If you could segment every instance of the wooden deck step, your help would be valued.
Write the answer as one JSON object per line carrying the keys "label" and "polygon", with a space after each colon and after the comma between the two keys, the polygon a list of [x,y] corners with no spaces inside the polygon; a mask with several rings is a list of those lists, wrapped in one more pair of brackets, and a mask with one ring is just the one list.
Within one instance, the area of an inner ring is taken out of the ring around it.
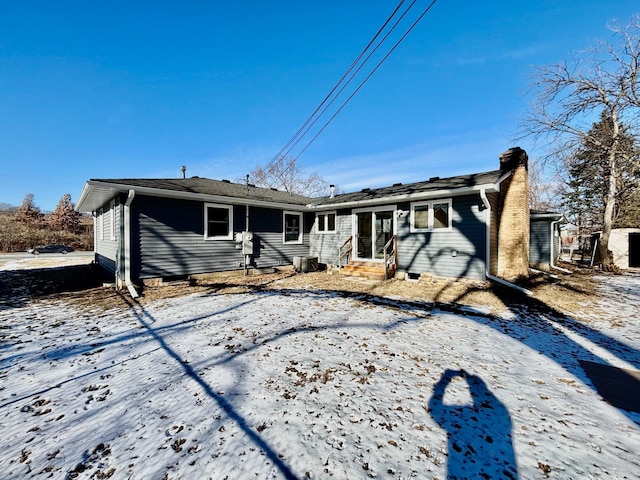
{"label": "wooden deck step", "polygon": [[340,272],[343,275],[361,277],[376,280],[385,280],[384,266],[379,262],[357,261],[352,261],[347,265],[343,266]]}

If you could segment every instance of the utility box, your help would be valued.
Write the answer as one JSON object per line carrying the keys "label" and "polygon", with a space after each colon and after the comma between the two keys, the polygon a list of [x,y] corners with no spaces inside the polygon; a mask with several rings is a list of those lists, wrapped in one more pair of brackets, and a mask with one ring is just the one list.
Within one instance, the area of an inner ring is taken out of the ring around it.
{"label": "utility box", "polygon": [[293,259],[294,271],[299,272],[305,273],[319,270],[318,269],[318,257],[310,257],[294,256]]}
{"label": "utility box", "polygon": [[241,249],[243,255],[253,255],[254,251],[253,232],[243,231],[235,234],[236,249]]}

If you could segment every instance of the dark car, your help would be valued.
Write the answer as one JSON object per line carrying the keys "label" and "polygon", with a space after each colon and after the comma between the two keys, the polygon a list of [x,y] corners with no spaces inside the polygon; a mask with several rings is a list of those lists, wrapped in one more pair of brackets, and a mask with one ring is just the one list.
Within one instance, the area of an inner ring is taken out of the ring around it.
{"label": "dark car", "polygon": [[51,245],[39,246],[27,250],[27,252],[32,254],[37,255],[41,253],[59,253],[66,254],[75,250],[71,247],[66,245],[58,244],[49,244]]}

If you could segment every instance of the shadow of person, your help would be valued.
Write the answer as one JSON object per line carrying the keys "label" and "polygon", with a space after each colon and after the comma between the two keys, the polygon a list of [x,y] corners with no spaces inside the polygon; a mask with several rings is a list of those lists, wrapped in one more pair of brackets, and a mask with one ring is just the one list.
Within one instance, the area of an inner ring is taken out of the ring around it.
{"label": "shadow of person", "polygon": [[[501,478],[518,479],[517,465],[513,448],[511,435],[512,423],[507,409],[493,394],[481,378],[461,370],[456,371],[447,369],[434,387],[433,394],[428,404],[430,416],[448,433],[447,479],[487,478]],[[447,403],[445,403],[445,391],[447,391]]]}

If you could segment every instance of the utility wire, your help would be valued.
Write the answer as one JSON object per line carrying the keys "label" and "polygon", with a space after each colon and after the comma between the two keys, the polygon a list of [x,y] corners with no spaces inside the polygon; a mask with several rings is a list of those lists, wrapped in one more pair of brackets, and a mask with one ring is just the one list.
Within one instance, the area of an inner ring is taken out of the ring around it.
{"label": "utility wire", "polygon": [[[390,29],[353,73],[331,100],[322,110],[318,116],[310,123],[304,131],[290,147],[284,152],[283,157],[289,154],[292,149],[304,138],[309,131],[333,104],[356,76],[390,35],[396,28],[410,10],[415,4],[417,0],[413,0],[413,1],[402,14]],[[377,34],[372,41],[373,42],[377,36]]]}
{"label": "utility wire", "polygon": [[411,26],[394,45],[391,49],[380,61],[375,67],[360,84],[356,89],[343,103],[338,109],[315,135],[304,147],[298,154],[297,156],[302,155],[342,110],[357,93],[393,52],[415,27],[420,21],[429,11],[438,0],[433,0]]}
{"label": "utility wire", "polygon": [[[264,169],[267,169],[276,161],[289,153],[294,146],[298,143],[326,110],[345,87],[342,88],[334,98],[316,118],[316,115],[323,106],[334,93],[345,79],[349,75],[353,69],[360,61],[365,54],[380,35],[401,7],[405,0],[400,0],[400,2],[366,46],[348,68],[338,82],[334,86],[294,135],[287,143],[273,158]],[[345,85],[346,87],[353,77],[353,76]],[[363,65],[361,65],[356,72],[357,73]],[[305,129],[309,124],[309,128]],[[372,55],[370,54],[367,59]]]}
{"label": "utility wire", "polygon": [[[387,39],[415,4],[418,0],[415,0],[410,4],[396,21],[391,28],[382,38],[361,63],[362,59],[396,15],[405,0],[401,0],[394,10],[374,36],[315,110],[306,120],[296,133],[269,163],[265,168],[269,169],[273,164],[287,155],[301,142],[311,129],[326,112]],[[297,155],[297,157],[303,154],[344,108],[408,35],[435,4],[437,0],[433,0],[424,10],[407,30],[364,79],[353,92],[341,105],[337,110],[324,124],[321,128],[302,149]],[[346,77],[350,78],[345,82]],[[360,65],[354,70],[359,63]]]}

